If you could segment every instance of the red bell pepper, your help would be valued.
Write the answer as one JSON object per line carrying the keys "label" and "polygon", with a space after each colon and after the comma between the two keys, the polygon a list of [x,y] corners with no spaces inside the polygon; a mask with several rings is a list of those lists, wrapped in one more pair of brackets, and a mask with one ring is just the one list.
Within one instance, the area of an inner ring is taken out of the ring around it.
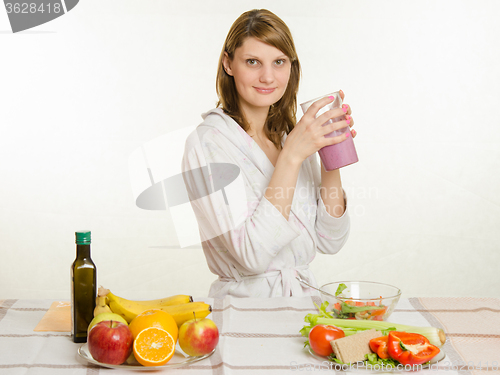
{"label": "red bell pepper", "polygon": [[431,344],[425,336],[419,334],[395,331],[389,332],[387,346],[389,356],[393,359],[404,365],[417,365],[425,363],[429,361],[440,352],[439,348]]}
{"label": "red bell pepper", "polygon": [[387,359],[389,358],[388,347],[387,345],[388,341],[388,336],[380,336],[382,337],[375,338],[370,340],[369,345],[371,350],[378,355],[379,358],[383,359]]}

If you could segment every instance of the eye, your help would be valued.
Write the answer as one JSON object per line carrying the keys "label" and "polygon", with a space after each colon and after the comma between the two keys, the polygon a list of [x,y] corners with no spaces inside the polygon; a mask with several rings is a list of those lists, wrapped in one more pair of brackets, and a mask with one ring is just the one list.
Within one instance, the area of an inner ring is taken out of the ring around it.
{"label": "eye", "polygon": [[276,64],[276,65],[280,66],[285,64],[286,63],[286,59],[280,59],[275,62]]}
{"label": "eye", "polygon": [[257,65],[258,61],[255,59],[247,59],[246,61],[248,65],[253,66]]}

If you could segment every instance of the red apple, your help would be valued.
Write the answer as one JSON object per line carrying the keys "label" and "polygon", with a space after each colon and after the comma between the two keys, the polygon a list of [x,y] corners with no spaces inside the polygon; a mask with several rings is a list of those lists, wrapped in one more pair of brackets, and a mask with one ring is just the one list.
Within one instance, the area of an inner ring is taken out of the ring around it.
{"label": "red apple", "polygon": [[191,356],[201,356],[209,353],[213,351],[217,345],[219,340],[219,334],[217,326],[212,320],[206,318],[204,319],[194,319],[184,322],[179,329],[179,337],[178,341],[181,348],[185,353]]}
{"label": "red apple", "polygon": [[119,365],[125,362],[132,352],[133,346],[133,337],[128,325],[121,322],[110,320],[102,321],[94,325],[88,333],[88,344],[89,352],[96,361],[108,364]]}

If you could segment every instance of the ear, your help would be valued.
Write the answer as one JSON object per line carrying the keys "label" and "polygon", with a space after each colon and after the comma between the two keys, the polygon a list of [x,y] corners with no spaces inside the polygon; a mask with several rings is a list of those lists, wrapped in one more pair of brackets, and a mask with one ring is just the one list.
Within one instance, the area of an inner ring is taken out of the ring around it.
{"label": "ear", "polygon": [[228,55],[227,52],[224,52],[224,54],[223,61],[222,61],[224,69],[228,75],[232,76],[231,64],[231,60],[230,60]]}

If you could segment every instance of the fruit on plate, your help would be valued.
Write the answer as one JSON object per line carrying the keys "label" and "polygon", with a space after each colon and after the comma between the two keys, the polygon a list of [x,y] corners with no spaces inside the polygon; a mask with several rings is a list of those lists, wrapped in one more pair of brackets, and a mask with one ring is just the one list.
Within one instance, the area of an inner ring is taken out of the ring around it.
{"label": "fruit on plate", "polygon": [[125,324],[128,325],[127,321],[121,316],[110,311],[111,312],[106,312],[96,315],[89,324],[87,332],[90,332],[90,329],[96,324],[102,321],[107,321],[105,320],[112,321],[117,321]]}
{"label": "fruit on plate", "polygon": [[[113,312],[122,316],[129,323],[138,315],[147,310],[158,309],[165,311],[173,317],[179,327],[186,321],[192,318],[194,312],[198,318],[203,318],[207,316],[211,313],[211,306],[203,302],[191,302],[165,306],[161,304],[151,305],[144,304],[145,301],[135,301],[119,297],[109,292],[110,293],[105,294],[109,306]],[[99,293],[105,293],[106,289],[100,287]]]}
{"label": "fruit on plate", "polygon": [[112,312],[110,308],[107,304],[107,300],[106,297],[97,296],[96,299],[96,306],[94,309],[93,316],[95,317],[100,314],[105,313],[110,313]]}
{"label": "fruit on plate", "polygon": [[89,352],[96,361],[108,364],[119,365],[125,362],[132,352],[133,336],[127,324],[115,321],[101,321],[93,326],[93,327],[88,334],[88,344]]}
{"label": "fruit on plate", "polygon": [[341,338],[345,337],[345,334],[343,330],[337,327],[330,325],[324,325],[318,324],[313,327],[309,332],[308,338],[311,349],[317,354],[323,356],[328,356],[333,353],[333,350],[330,341]]}
{"label": "fruit on plate", "polygon": [[133,342],[133,352],[137,361],[144,366],[161,366],[167,363],[172,357],[175,351],[175,341],[171,335],[164,329],[156,327],[149,327],[139,332]]}
{"label": "fruit on plate", "polygon": [[130,329],[134,338],[135,339],[140,332],[145,329],[151,327],[155,327],[162,328],[168,332],[171,335],[175,342],[177,342],[178,334],[178,328],[177,324],[175,320],[171,315],[166,312],[162,310],[156,309],[150,309],[152,310],[147,310],[136,316],[131,322],[129,326]]}
{"label": "fruit on plate", "polygon": [[195,318],[187,321],[182,324],[179,330],[179,345],[185,353],[191,356],[201,356],[212,352],[218,344],[219,338],[219,333],[216,324],[208,318],[200,319]]}

